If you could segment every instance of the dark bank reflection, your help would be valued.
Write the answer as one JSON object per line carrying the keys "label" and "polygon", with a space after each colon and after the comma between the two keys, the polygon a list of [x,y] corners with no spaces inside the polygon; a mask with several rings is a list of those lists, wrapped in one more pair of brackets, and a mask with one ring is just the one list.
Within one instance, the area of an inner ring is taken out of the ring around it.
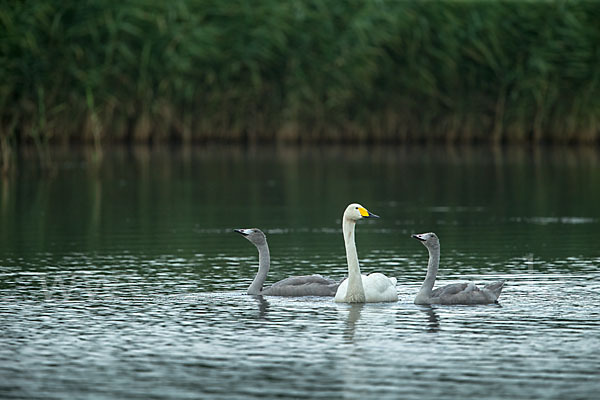
{"label": "dark bank reflection", "polygon": [[[466,252],[496,243],[496,248],[510,253],[509,257],[521,257],[524,252],[514,247],[515,239],[530,247],[526,253],[542,254],[548,259],[584,253],[582,238],[596,236],[600,214],[597,206],[600,202],[600,151],[596,148],[436,147],[413,146],[231,147],[208,146],[168,148],[164,147],[137,146],[106,148],[101,161],[93,163],[90,151],[59,148],[51,154],[57,172],[51,176],[40,175],[34,161],[37,154],[24,148],[18,159],[18,174],[3,179],[0,188],[0,252],[26,256],[35,252],[69,253],[73,251],[137,250],[171,254],[174,247],[193,253],[235,254],[230,249],[218,248],[213,241],[228,244],[228,238],[216,239],[215,230],[249,224],[268,229],[309,229],[338,228],[341,211],[349,201],[359,200],[383,216],[373,227],[411,232],[436,229],[447,249]],[[323,236],[312,234],[293,235],[298,248],[305,249],[328,246],[326,250],[339,251],[338,241],[323,241]],[[391,236],[377,239],[377,249],[404,248],[408,251],[413,244]],[[494,224],[495,229],[487,235],[472,234],[477,227]],[[373,237],[365,236],[361,244],[366,250]],[[560,236],[560,246],[553,246]]]}

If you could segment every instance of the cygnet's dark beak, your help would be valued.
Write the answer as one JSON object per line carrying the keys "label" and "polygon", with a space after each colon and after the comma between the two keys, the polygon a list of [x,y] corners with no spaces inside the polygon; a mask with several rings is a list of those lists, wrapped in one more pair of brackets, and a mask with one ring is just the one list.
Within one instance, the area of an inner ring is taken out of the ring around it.
{"label": "cygnet's dark beak", "polygon": [[411,237],[423,242],[424,241],[426,240],[424,239],[419,235],[417,234],[413,234],[412,236],[411,234]]}
{"label": "cygnet's dark beak", "polygon": [[234,232],[238,233],[244,236],[246,236],[249,234],[243,229],[234,229]]}

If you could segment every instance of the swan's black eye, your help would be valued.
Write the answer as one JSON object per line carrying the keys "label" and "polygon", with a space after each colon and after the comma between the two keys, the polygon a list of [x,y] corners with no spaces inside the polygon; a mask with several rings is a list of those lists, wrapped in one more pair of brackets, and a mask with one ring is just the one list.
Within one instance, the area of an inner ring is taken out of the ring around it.
{"label": "swan's black eye", "polygon": [[354,208],[358,210],[359,208],[360,207],[356,207]]}

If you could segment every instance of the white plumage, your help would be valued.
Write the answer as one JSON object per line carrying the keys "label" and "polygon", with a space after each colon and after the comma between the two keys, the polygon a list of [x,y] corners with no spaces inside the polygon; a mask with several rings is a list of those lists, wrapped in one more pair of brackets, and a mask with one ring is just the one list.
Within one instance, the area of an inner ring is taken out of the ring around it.
{"label": "white plumage", "polygon": [[[397,301],[398,299],[396,288],[396,278],[392,277],[389,278],[385,275],[381,273],[373,273],[368,275],[361,275],[362,279],[363,288],[365,295],[365,302],[384,302]],[[345,279],[340,285],[335,296],[335,302],[345,302],[344,298],[347,292],[348,283],[348,279]]]}
{"label": "white plumage", "polygon": [[348,266],[348,278],[343,281],[338,288],[335,297],[336,302],[356,303],[373,302],[390,302],[397,301],[398,297],[396,289],[396,278],[389,278],[383,274],[379,273],[374,273],[367,275],[362,275],[360,270],[354,235],[356,222],[363,218],[377,218],[377,216],[371,213],[359,204],[351,204],[346,209],[343,215],[342,223],[346,253]]}

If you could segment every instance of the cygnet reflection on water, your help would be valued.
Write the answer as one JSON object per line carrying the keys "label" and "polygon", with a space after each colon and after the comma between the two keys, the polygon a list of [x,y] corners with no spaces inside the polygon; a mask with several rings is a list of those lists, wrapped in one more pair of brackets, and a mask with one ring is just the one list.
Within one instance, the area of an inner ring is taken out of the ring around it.
{"label": "cygnet reflection on water", "polygon": [[435,310],[429,305],[425,305],[421,306],[418,306],[419,311],[423,312],[427,317],[427,331],[433,333],[440,331],[440,321],[438,316]]}
{"label": "cygnet reflection on water", "polygon": [[258,307],[258,319],[265,320],[270,306],[269,303],[263,296],[259,295],[252,295],[253,298],[257,301]]}

